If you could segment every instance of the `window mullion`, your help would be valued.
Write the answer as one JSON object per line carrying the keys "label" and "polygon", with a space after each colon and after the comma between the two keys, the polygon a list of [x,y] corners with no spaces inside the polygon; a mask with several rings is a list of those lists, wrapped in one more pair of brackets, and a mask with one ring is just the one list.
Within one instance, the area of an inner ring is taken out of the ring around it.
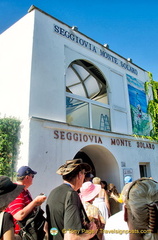
{"label": "window mullion", "polygon": [[90,128],[94,127],[93,126],[92,121],[92,107],[90,101],[89,103],[89,120]]}

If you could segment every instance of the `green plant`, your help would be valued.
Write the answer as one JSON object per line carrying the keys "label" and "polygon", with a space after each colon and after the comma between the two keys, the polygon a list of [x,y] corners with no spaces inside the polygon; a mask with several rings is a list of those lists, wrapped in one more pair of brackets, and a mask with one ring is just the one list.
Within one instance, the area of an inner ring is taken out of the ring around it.
{"label": "green plant", "polygon": [[14,118],[4,118],[0,119],[0,175],[6,175],[13,178],[14,174],[15,160],[16,162],[17,152],[17,147],[19,143],[19,139],[18,135],[20,128],[20,121]]}
{"label": "green plant", "polygon": [[148,105],[148,112],[151,118],[152,122],[153,129],[152,129],[150,134],[153,140],[154,140],[158,141],[158,82],[155,82],[153,79],[152,73],[148,72],[149,80],[148,82],[145,82],[145,88],[146,94],[149,94],[149,90],[151,87],[153,94],[153,100],[149,100]]}

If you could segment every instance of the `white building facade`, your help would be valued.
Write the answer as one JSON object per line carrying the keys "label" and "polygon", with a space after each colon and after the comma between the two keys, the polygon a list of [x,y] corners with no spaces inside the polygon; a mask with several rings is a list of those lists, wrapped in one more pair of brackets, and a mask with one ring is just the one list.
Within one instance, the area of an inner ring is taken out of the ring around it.
{"label": "white building facade", "polygon": [[103,46],[78,31],[77,27],[71,27],[35,7],[31,7],[29,13],[0,35],[0,77],[1,81],[0,102],[0,116],[12,116],[18,118],[21,122],[20,146],[17,167],[28,165],[38,172],[32,187],[34,196],[44,191],[48,196],[51,189],[60,184],[62,180],[56,173],[57,168],[67,160],[79,157],[92,165],[94,175],[110,183],[114,183],[120,192],[124,184],[124,177],[129,174],[134,180],[142,176],[151,176],[157,181],[158,163],[158,144],[145,139],[133,137],[133,134],[140,135],[148,135],[152,127],[147,112],[148,99],[144,90],[144,83],[149,79],[146,71],[132,63],[131,59],[126,59],[109,49],[108,45]]}

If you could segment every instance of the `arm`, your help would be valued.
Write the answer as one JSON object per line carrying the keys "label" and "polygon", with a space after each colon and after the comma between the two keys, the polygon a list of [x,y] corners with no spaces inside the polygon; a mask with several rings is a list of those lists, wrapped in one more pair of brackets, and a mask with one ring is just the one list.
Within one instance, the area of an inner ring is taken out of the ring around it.
{"label": "arm", "polygon": [[67,231],[64,235],[64,240],[88,240],[95,236],[97,232],[98,229],[97,228],[95,223],[93,222],[91,222],[89,226],[89,229],[85,230],[85,232],[81,234],[78,234],[78,235],[74,233]]}
{"label": "arm", "polygon": [[11,228],[3,234],[3,235],[2,239],[5,240],[14,240],[14,228],[13,227]]}
{"label": "arm", "polygon": [[17,221],[21,221],[32,211],[33,211],[34,208],[40,205],[46,200],[46,196],[42,195],[43,196],[38,196],[26,206],[22,209],[18,211],[18,212],[13,215],[13,216]]}
{"label": "arm", "polygon": [[110,217],[111,215],[110,207],[108,195],[107,194],[105,190],[104,189],[105,193],[105,196],[104,194],[105,198],[105,203],[108,210],[108,213]]}

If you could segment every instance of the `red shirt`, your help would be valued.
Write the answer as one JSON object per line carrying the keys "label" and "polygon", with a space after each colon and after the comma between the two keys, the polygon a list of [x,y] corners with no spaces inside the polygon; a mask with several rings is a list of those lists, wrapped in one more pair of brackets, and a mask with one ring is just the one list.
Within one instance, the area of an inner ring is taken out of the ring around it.
{"label": "red shirt", "polygon": [[[28,190],[24,190],[23,188],[23,190],[18,196],[15,200],[12,201],[6,209],[5,211],[9,213],[14,216],[14,214],[15,214],[20,210],[21,210],[26,206],[32,201],[32,198]],[[16,234],[18,234],[20,230],[20,226],[18,224],[16,219],[14,219],[14,230]]]}

